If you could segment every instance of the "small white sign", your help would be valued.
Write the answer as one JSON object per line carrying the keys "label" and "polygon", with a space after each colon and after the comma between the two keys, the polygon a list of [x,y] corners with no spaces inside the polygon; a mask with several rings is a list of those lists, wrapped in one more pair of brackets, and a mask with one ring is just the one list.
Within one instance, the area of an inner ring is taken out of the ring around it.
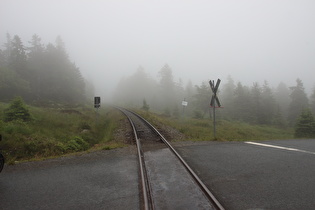
{"label": "small white sign", "polygon": [[182,106],[187,106],[188,104],[188,102],[186,101],[182,101]]}

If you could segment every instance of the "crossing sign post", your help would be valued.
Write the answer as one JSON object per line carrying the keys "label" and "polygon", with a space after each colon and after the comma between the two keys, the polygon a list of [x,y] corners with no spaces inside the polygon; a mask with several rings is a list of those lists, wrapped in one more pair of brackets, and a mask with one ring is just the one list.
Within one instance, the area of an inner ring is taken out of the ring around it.
{"label": "crossing sign post", "polygon": [[95,120],[97,124],[98,119],[97,121],[98,116],[97,118],[98,114],[98,109],[99,109],[101,105],[100,106],[101,102],[101,98],[99,97],[94,97],[94,108],[96,108],[96,113],[95,111],[96,116]]}
{"label": "crossing sign post", "polygon": [[182,102],[183,112],[183,114],[184,116],[185,108],[186,107],[188,106],[188,101],[187,103],[186,98],[184,98],[184,100]]}
{"label": "crossing sign post", "polygon": [[216,85],[213,79],[211,82],[211,80],[209,81],[210,87],[213,93],[212,97],[211,98],[210,107],[214,108],[213,109],[213,127],[214,139],[216,139],[216,118],[215,113],[216,103],[219,109],[221,106],[221,104],[218,98],[217,94],[218,88],[220,84],[221,80],[219,79],[218,79]]}

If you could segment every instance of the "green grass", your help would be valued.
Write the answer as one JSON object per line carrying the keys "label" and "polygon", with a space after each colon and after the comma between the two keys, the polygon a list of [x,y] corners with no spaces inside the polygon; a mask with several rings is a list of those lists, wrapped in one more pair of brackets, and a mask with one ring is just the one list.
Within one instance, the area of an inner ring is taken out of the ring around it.
{"label": "green grass", "polygon": [[184,140],[200,141],[209,140],[232,141],[264,140],[275,139],[292,139],[294,132],[293,128],[279,128],[271,126],[263,125],[251,125],[246,123],[240,122],[234,122],[223,120],[217,120],[216,127],[216,139],[214,139],[213,130],[213,121],[210,119],[176,118],[166,117],[161,115],[140,111],[138,112],[152,123],[157,126],[160,124],[164,124],[174,128],[178,130],[185,135],[186,139]]}
{"label": "green grass", "polygon": [[[7,108],[9,104],[0,103],[0,133],[4,137],[0,144],[0,148],[6,159],[7,164],[14,163],[18,161],[44,159],[83,151],[106,150],[122,147],[126,145],[122,139],[115,139],[114,133],[123,121],[121,120],[126,118],[118,110],[103,107],[99,111],[98,115],[96,115],[94,108],[80,107],[73,108],[69,107],[41,108],[39,107],[27,106],[30,111],[33,120],[29,122],[16,121],[4,122],[4,115],[3,110]],[[215,140],[228,141],[262,140],[269,139],[286,139],[293,138],[293,129],[282,129],[270,126],[265,126],[251,125],[244,123],[218,120],[217,125],[217,137]],[[204,140],[213,140],[213,127],[211,119],[174,118],[143,111],[138,112],[159,129],[162,124],[176,129],[185,135],[185,140],[201,141]]]}
{"label": "green grass", "polygon": [[124,146],[123,143],[114,141],[113,134],[117,127],[120,119],[123,117],[119,111],[112,110],[108,108],[101,108],[97,116],[94,109],[85,107],[68,108],[43,108],[28,106],[34,120],[28,122],[16,121],[4,122],[3,110],[9,106],[8,104],[0,103],[0,133],[4,139],[0,143],[0,148],[8,164],[18,161],[40,159],[58,156],[76,152],[85,151],[91,149],[102,149],[104,148],[111,149]]}

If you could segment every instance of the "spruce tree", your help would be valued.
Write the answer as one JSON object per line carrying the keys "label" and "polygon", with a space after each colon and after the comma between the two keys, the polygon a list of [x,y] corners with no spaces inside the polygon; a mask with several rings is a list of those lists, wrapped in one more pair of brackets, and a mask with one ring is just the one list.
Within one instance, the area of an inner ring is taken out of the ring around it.
{"label": "spruce tree", "polygon": [[16,97],[10,104],[9,108],[5,109],[4,112],[4,119],[7,123],[9,121],[20,120],[25,122],[30,121],[31,121],[32,118],[30,113],[23,100],[21,97]]}
{"label": "spruce tree", "polygon": [[295,137],[298,138],[311,138],[315,136],[315,123],[314,118],[312,112],[308,109],[304,109],[301,114],[297,121],[297,122],[295,130]]}
{"label": "spruce tree", "polygon": [[263,104],[262,97],[262,89],[257,82],[255,82],[252,87],[250,91],[250,97],[252,104],[251,102],[251,107],[249,111],[251,111],[252,118],[251,121],[255,123],[262,123],[262,113],[263,115],[262,108]]}
{"label": "spruce tree", "polygon": [[303,109],[304,109],[308,108],[309,104],[308,103],[308,99],[303,86],[302,80],[298,79],[295,81],[297,82],[296,86],[292,87],[290,87],[291,91],[290,98],[291,98],[291,102],[289,105],[289,113],[288,120],[291,126],[292,124],[292,127],[295,123],[297,118]]}
{"label": "spruce tree", "polygon": [[143,99],[143,105],[141,109],[146,110],[144,111],[149,111],[150,107],[147,103],[145,99]]}
{"label": "spruce tree", "polygon": [[241,82],[238,82],[234,92],[233,104],[234,110],[233,116],[234,120],[242,121],[246,122],[250,122],[254,121],[251,119],[253,118],[251,113],[254,111],[250,110],[252,107],[252,102],[250,99],[250,91],[248,87],[241,84]]}
{"label": "spruce tree", "polygon": [[260,111],[262,112],[260,123],[265,124],[272,124],[273,120],[274,117],[277,110],[277,107],[273,92],[269,85],[267,81],[265,81],[262,87],[262,106]]}
{"label": "spruce tree", "polygon": [[209,112],[210,107],[210,103],[211,91],[210,87],[206,82],[202,82],[202,83],[200,86],[196,85],[196,93],[193,97],[192,105],[193,105],[195,111],[203,113],[202,115],[204,118],[204,115],[208,112]]}
{"label": "spruce tree", "polygon": [[279,106],[280,112],[284,119],[288,119],[288,110],[291,99],[290,101],[290,91],[286,84],[282,82],[281,81],[275,91],[275,98],[276,102]]}
{"label": "spruce tree", "polygon": [[236,86],[234,81],[232,77],[230,76],[228,76],[226,80],[227,81],[222,87],[222,92],[220,92],[220,97],[222,105],[223,103],[224,109],[224,117],[227,119],[231,119],[233,115],[234,107],[233,105],[234,93]]}
{"label": "spruce tree", "polygon": [[175,84],[173,75],[172,70],[168,64],[165,64],[158,73],[158,75],[160,78],[159,84],[160,86],[159,88],[160,90],[161,102],[165,105],[163,106],[169,110],[170,110],[173,104],[176,103],[176,99],[174,98],[175,94]]}
{"label": "spruce tree", "polygon": [[315,113],[315,88],[314,86],[312,94],[310,98],[311,111],[314,113]]}

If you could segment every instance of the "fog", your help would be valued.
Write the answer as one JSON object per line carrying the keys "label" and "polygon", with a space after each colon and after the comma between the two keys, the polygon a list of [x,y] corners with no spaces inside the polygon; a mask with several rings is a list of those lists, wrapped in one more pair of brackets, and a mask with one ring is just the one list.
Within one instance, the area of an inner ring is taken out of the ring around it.
{"label": "fog", "polygon": [[315,48],[315,0],[305,0],[294,1],[286,0],[263,0],[259,1],[247,0],[214,1],[210,0],[204,1],[169,0],[149,1],[96,0],[92,1],[82,0],[0,0],[0,43],[6,43],[6,33],[20,36],[26,47],[33,34],[37,34],[42,40],[42,44],[54,43],[57,36],[61,35],[71,60],[76,63],[84,77],[93,82],[96,89],[96,94],[109,98],[122,77],[129,76],[135,73],[140,65],[152,78],[156,78],[161,68],[167,63],[172,70],[176,81],[179,77],[186,83],[190,80],[195,84],[214,79],[221,78],[223,82],[229,74],[236,80],[250,85],[254,82],[262,82],[266,80],[273,86],[277,86],[281,81],[289,85],[294,85],[297,78],[301,78],[308,94],[314,86]]}

